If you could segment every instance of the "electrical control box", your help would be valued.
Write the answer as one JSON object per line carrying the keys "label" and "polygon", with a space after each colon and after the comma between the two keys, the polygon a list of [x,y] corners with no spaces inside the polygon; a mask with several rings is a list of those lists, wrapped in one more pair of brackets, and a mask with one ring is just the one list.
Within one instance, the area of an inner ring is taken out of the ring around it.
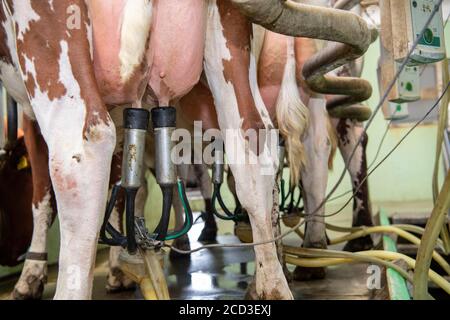
{"label": "electrical control box", "polygon": [[[414,51],[410,59],[411,64],[425,64],[432,63],[443,60],[446,57],[444,35],[444,27],[442,13],[442,6],[440,6],[439,10],[435,15],[428,26],[425,30],[423,35],[420,39],[417,47]],[[410,45],[411,47],[415,38],[420,35],[420,33],[438,1],[439,0],[410,0],[411,21],[409,20],[411,36]]]}
{"label": "electrical control box", "polygon": [[[439,0],[390,0],[392,33],[394,49],[394,59],[399,62],[404,61],[414,42],[421,32]],[[446,55],[445,51],[444,28],[442,13],[442,5],[438,10],[420,38],[417,46],[408,60],[408,65],[414,65],[434,63],[443,60]]]}
{"label": "electrical control box", "polygon": [[[404,6],[399,6],[399,2],[404,0],[380,0],[381,31],[380,32],[380,56],[378,72],[378,78],[380,93],[381,96],[388,90],[391,83],[398,71],[402,63],[395,60],[395,54],[401,53],[398,50],[402,44],[408,43],[404,33],[399,35],[398,31],[401,26],[397,25],[403,13],[403,22],[405,21],[404,14]],[[408,66],[403,69],[388,95],[387,100],[383,106],[385,118],[389,120],[399,104],[420,100],[421,96],[420,79],[420,66]],[[407,113],[407,107],[403,107],[402,112],[396,113],[401,116]]]}
{"label": "electrical control box", "polygon": [[388,102],[388,108],[385,113],[385,119],[390,120],[397,120],[404,119],[409,117],[408,104],[406,103],[400,103]]}
{"label": "electrical control box", "polygon": [[[420,71],[418,66],[406,66],[400,75],[396,82],[396,96],[391,96],[389,101],[396,103],[401,103],[415,101],[420,100],[421,97],[420,92]],[[395,62],[395,74],[400,67],[401,63]]]}

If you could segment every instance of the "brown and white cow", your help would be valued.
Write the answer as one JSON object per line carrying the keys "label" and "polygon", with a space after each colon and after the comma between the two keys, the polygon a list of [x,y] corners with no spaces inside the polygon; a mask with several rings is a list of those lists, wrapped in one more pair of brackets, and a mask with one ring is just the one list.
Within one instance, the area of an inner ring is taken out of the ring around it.
{"label": "brown and white cow", "polygon": [[[111,161],[116,144],[116,129],[107,110],[116,105],[140,106],[142,97],[149,86],[152,90],[152,100],[164,106],[186,93],[197,82],[202,69],[206,6],[202,0],[184,1],[107,1],[2,1],[2,79],[9,92],[25,107],[30,106],[28,113],[36,120],[49,151],[49,171],[57,201],[61,230],[61,244],[57,290],[55,298],[68,299],[81,299],[91,297],[92,277],[98,233],[106,203]],[[25,85],[19,85],[22,77]]]}
{"label": "brown and white cow", "polygon": [[[273,126],[257,86],[255,58],[250,53],[251,24],[227,1],[177,0],[113,0],[109,1],[79,0],[42,1],[38,0],[2,0],[0,38],[1,76],[5,86],[15,99],[25,107],[30,118],[36,120],[48,148],[48,172],[44,180],[50,176],[57,202],[61,231],[61,244],[56,299],[81,299],[90,297],[97,237],[105,206],[110,173],[110,164],[114,153],[120,153],[120,143],[116,143],[116,125],[108,112],[116,107],[167,106],[174,103],[185,94],[198,82],[203,66],[214,100],[221,129],[269,129]],[[275,181],[274,175],[261,175],[261,162],[254,165],[230,165],[236,179],[237,194],[252,223],[254,241],[263,241],[273,238],[270,218],[273,204],[272,193]],[[292,298],[273,243],[256,246],[256,293],[259,298]],[[290,22],[297,23],[302,15],[294,15],[298,8],[282,7],[280,0],[264,0],[264,3],[251,0],[232,0],[241,10],[264,25],[272,18],[264,12],[271,13],[280,24],[272,24],[274,29],[295,35],[299,29],[290,27]],[[229,155],[232,151],[244,153],[250,151],[246,139],[241,136],[236,143],[225,139],[225,147]],[[367,41],[367,28],[352,18],[347,21],[350,29],[356,26],[362,30],[362,35],[348,42],[360,42],[363,49]],[[276,171],[274,160],[264,147],[256,152]],[[323,30],[312,32],[305,28],[305,33],[312,36],[324,37]],[[313,18],[324,14],[307,8]],[[332,28],[328,27],[325,37],[333,37]],[[277,9],[287,10],[288,15],[276,14]]]}

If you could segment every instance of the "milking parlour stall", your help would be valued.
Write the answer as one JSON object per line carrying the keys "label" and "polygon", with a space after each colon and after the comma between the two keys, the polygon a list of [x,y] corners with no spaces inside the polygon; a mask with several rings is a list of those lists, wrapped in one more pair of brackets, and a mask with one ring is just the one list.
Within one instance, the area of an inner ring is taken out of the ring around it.
{"label": "milking parlour stall", "polygon": [[0,0],[0,76],[2,87],[0,109],[0,300],[157,300],[151,306],[176,317],[217,318],[224,316],[273,317],[302,302],[276,304],[274,300],[347,300],[450,300],[450,149],[449,92],[450,0]]}

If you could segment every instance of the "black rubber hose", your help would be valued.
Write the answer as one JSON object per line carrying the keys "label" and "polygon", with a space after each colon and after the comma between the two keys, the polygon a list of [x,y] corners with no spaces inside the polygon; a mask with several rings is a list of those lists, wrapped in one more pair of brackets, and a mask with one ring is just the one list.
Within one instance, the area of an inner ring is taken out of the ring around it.
{"label": "black rubber hose", "polygon": [[[102,226],[101,226],[99,238],[100,238],[100,243],[112,246],[119,246],[126,247],[127,243],[126,237],[125,237],[110,224],[109,220],[117,200],[117,197],[120,190],[120,185],[114,185],[111,192],[111,196],[106,208],[106,210]],[[113,238],[108,238],[106,233],[109,233]]]}
{"label": "black rubber hose", "polygon": [[170,213],[172,205],[173,195],[173,185],[172,184],[168,185],[160,185],[162,192],[163,198],[163,202],[162,215],[158,225],[153,233],[156,233],[156,240],[160,241],[164,241],[167,235],[170,217]]}
{"label": "black rubber hose", "polygon": [[216,209],[216,198],[219,202],[220,205],[221,201],[223,203],[222,199],[220,195],[220,188],[221,184],[214,183],[212,199],[212,210],[214,215],[220,219],[225,220],[235,220],[235,216],[230,212],[229,213],[228,208],[226,211],[224,210],[227,215],[225,216],[219,213]]}
{"label": "black rubber hose", "polygon": [[281,212],[282,211],[284,210],[285,198],[285,183],[284,179],[281,179],[280,188],[281,198],[281,202],[279,206]]}
{"label": "black rubber hose", "polygon": [[217,184],[217,192],[216,196],[220,206],[227,216],[231,217],[235,217],[233,213],[229,210],[228,209],[225,204],[221,195],[221,191],[220,190],[221,184]]}
{"label": "black rubber hose", "polygon": [[135,231],[135,200],[138,189],[132,188],[134,189],[128,188],[124,190],[126,190],[126,220],[127,242],[127,249],[130,254],[135,254],[137,250],[137,247]]}
{"label": "black rubber hose", "polygon": [[192,211],[190,207],[189,202],[186,195],[184,184],[180,179],[177,184],[178,196],[179,196],[183,206],[185,213],[185,221],[182,227],[178,230],[176,230],[168,234],[165,238],[165,240],[171,240],[176,239],[188,233],[191,228],[193,224],[193,216]]}

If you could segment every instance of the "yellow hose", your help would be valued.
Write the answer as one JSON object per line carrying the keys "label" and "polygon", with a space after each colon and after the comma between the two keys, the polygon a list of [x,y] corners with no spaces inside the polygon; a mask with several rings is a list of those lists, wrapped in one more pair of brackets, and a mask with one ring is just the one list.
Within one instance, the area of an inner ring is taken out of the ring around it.
{"label": "yellow hose", "polygon": [[[441,102],[441,107],[439,113],[438,127],[437,132],[436,147],[434,167],[432,182],[433,199],[435,204],[439,193],[438,179],[439,177],[439,171],[443,144],[447,126],[448,122],[448,106],[450,102],[450,94],[446,93],[443,98]],[[444,59],[441,63],[442,75],[442,80],[439,84],[441,92],[443,90],[445,85],[449,83],[450,79],[449,72],[449,67],[448,60]],[[441,236],[444,242],[444,250],[446,254],[450,254],[450,236],[447,224],[443,222],[443,226],[441,230]]]}
{"label": "yellow hose", "polygon": [[[366,236],[373,233],[394,233],[412,243],[418,246],[421,244],[421,240],[415,236],[408,232],[400,229],[393,226],[375,226],[373,227],[369,227],[365,229],[334,239],[330,240],[331,245],[340,243],[362,237]],[[432,256],[435,261],[444,269],[446,273],[450,275],[450,266],[444,258],[437,252],[433,250]]]}
{"label": "yellow hose", "polygon": [[[415,269],[416,264],[415,260],[403,254],[395,252],[377,250],[363,251],[355,253],[345,253],[345,257],[322,258],[322,254],[316,254],[314,251],[321,249],[308,249],[314,252],[307,255],[315,258],[299,258],[286,255],[284,260],[288,263],[308,267],[321,267],[349,263],[355,263],[355,261],[363,261],[366,257],[368,262],[372,262],[371,258],[376,258],[384,260],[396,260],[401,259],[405,261],[411,269]],[[450,283],[434,271],[430,269],[428,273],[429,279],[449,294],[450,294]],[[302,255],[298,250],[294,250],[290,247],[286,247],[285,253],[297,255],[299,253]],[[406,279],[404,270],[400,269],[404,272],[400,272]],[[328,250],[321,250],[325,255]],[[331,251],[332,255],[335,255],[335,252]],[[313,257],[318,255],[318,258]],[[397,268],[398,272],[398,265]]]}
{"label": "yellow hose", "polygon": [[[344,227],[331,224],[327,223],[325,223],[326,229],[337,232],[345,233],[349,233],[356,232],[370,227],[363,226],[351,227]],[[423,235],[425,231],[425,229],[421,227],[413,225],[403,224],[394,224],[390,227],[395,227],[403,230],[421,235]],[[437,240],[437,244],[444,252],[444,245],[443,241],[439,238]],[[300,232],[300,233],[296,232],[299,236],[303,239],[304,237],[303,233]],[[299,217],[304,217],[304,215],[300,214],[299,213]],[[286,225],[289,227],[291,226]],[[299,235],[302,234],[303,236]]]}
{"label": "yellow hose", "polygon": [[323,249],[301,248],[289,246],[283,246],[283,251],[285,254],[289,254],[298,256],[314,258],[348,258],[359,261],[366,262],[370,262],[374,264],[383,265],[387,267],[392,268],[409,281],[412,282],[412,278],[407,272],[397,265],[389,261],[386,261],[377,257],[370,256],[358,253],[359,252],[354,253]]}
{"label": "yellow hose", "polygon": [[440,192],[430,217],[428,220],[417,255],[417,267],[414,276],[414,299],[420,300],[428,298],[428,294],[427,275],[431,262],[432,253],[437,239],[438,238],[444,224],[450,205],[450,170],[446,176],[444,184]]}
{"label": "yellow hose", "polygon": [[[366,236],[370,234],[377,233],[394,233],[412,243],[415,245],[420,246],[421,240],[412,234],[395,226],[376,226],[372,227],[364,227],[359,230],[349,234],[330,240],[329,244],[333,245],[352,240]],[[433,250],[432,256],[435,261],[444,269],[446,273],[450,275],[450,266],[444,258],[437,252]],[[295,232],[304,240],[304,235],[298,228]]]}

